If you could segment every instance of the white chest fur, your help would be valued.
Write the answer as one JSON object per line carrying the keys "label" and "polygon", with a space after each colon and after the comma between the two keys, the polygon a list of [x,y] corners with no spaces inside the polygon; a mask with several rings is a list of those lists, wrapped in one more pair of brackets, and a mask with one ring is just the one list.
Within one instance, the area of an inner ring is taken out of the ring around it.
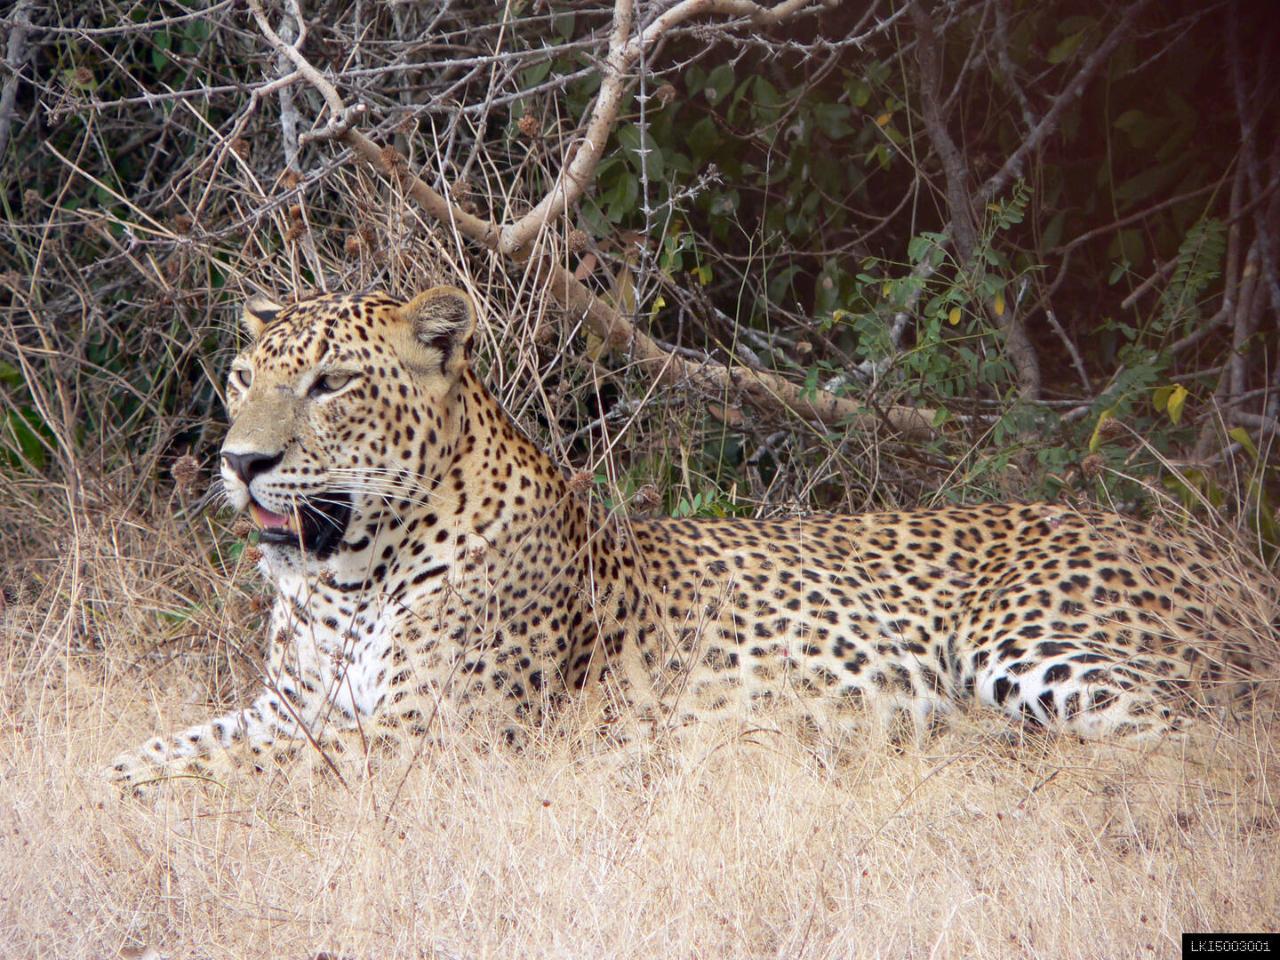
{"label": "white chest fur", "polygon": [[280,673],[296,685],[293,698],[281,689],[300,714],[298,720],[315,733],[327,723],[347,728],[356,722],[356,716],[373,716],[386,694],[398,605],[388,604],[375,594],[358,600],[330,591],[312,579],[288,576],[277,579],[279,594],[273,614],[273,632],[282,642]]}

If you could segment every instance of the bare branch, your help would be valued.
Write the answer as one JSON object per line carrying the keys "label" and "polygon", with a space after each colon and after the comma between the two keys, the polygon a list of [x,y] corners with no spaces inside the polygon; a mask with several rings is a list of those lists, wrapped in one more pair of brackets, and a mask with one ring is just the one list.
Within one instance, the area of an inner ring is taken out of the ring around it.
{"label": "bare branch", "polygon": [[28,54],[26,42],[31,26],[31,16],[32,0],[18,0],[10,22],[4,64],[7,75],[0,91],[0,160],[5,156],[11,127],[16,114],[15,104],[17,89],[22,69],[26,62]]}
{"label": "bare branch", "polygon": [[1077,347],[1060,324],[1052,308],[1046,308],[1045,316],[1050,326],[1068,351],[1077,374],[1086,393],[1092,396],[1093,386],[1082,358]]}
{"label": "bare branch", "polygon": [[584,137],[571,159],[563,168],[555,186],[532,210],[517,222],[503,229],[499,251],[508,256],[526,246],[546,224],[560,216],[577,202],[592,179],[613,126],[630,78],[630,70],[645,51],[650,49],[674,27],[696,16],[713,15],[748,18],[758,26],[779,24],[816,0],[784,0],[772,8],[744,0],[681,0],[656,18],[636,36],[632,37],[633,13],[631,0],[617,0],[608,56],[602,66],[601,87],[593,106]]}
{"label": "bare branch", "polygon": [[1088,83],[1108,60],[1115,49],[1129,34],[1135,22],[1152,0],[1136,0],[1128,5],[1123,16],[1102,43],[1098,46],[1068,83],[1036,126],[1007,159],[1000,169],[978,190],[977,200],[982,203],[988,202],[1000,194],[1021,171],[1024,162],[1056,128],[1066,108],[1082,95]]}

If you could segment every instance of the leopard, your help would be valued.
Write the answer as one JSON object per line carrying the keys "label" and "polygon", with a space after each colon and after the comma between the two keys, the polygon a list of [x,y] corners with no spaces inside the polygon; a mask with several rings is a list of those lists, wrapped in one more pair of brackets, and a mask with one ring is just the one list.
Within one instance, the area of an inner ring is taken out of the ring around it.
{"label": "leopard", "polygon": [[603,499],[534,442],[490,393],[471,362],[478,308],[465,290],[439,285],[405,300],[384,292],[328,293],[286,304],[258,296],[242,307],[247,344],[230,366],[226,394],[230,420],[220,456],[221,495],[256,527],[257,567],[274,588],[260,688],[248,704],[121,754],[104,771],[113,782],[135,790],[183,776],[206,776],[225,763],[258,765],[278,748],[428,739],[485,720],[501,739],[515,741],[559,710],[575,707],[622,738],[724,718],[749,720],[773,703],[793,703],[810,729],[850,737],[870,721],[919,735],[962,710],[985,710],[1019,727],[1092,740],[1158,740],[1185,735],[1224,689],[1230,698],[1258,683],[1260,626],[1247,584],[1229,576],[1223,550],[1172,526],[1097,509],[1043,502],[951,505],[868,513],[695,519],[635,516]]}

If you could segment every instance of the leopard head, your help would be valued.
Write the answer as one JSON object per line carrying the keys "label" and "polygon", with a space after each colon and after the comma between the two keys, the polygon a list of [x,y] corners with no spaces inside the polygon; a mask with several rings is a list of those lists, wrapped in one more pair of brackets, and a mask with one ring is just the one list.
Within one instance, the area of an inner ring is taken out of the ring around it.
{"label": "leopard head", "polygon": [[226,392],[231,422],[221,453],[221,476],[228,503],[249,513],[260,530],[260,545],[277,558],[323,560],[360,542],[375,526],[428,502],[456,456],[465,410],[460,395],[469,374],[468,352],[476,321],[474,304],[462,290],[438,286],[403,302],[382,292],[325,295],[284,306],[260,297],[246,303],[242,321],[251,341],[232,363]]}

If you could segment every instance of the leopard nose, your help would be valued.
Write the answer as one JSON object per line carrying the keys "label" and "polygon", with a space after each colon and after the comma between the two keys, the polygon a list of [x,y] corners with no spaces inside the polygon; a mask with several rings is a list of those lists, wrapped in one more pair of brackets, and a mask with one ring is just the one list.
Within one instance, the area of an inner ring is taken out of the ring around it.
{"label": "leopard nose", "polygon": [[282,454],[265,454],[253,452],[243,453],[223,452],[222,456],[224,461],[231,470],[247,487],[253,478],[279,464],[282,458]]}

